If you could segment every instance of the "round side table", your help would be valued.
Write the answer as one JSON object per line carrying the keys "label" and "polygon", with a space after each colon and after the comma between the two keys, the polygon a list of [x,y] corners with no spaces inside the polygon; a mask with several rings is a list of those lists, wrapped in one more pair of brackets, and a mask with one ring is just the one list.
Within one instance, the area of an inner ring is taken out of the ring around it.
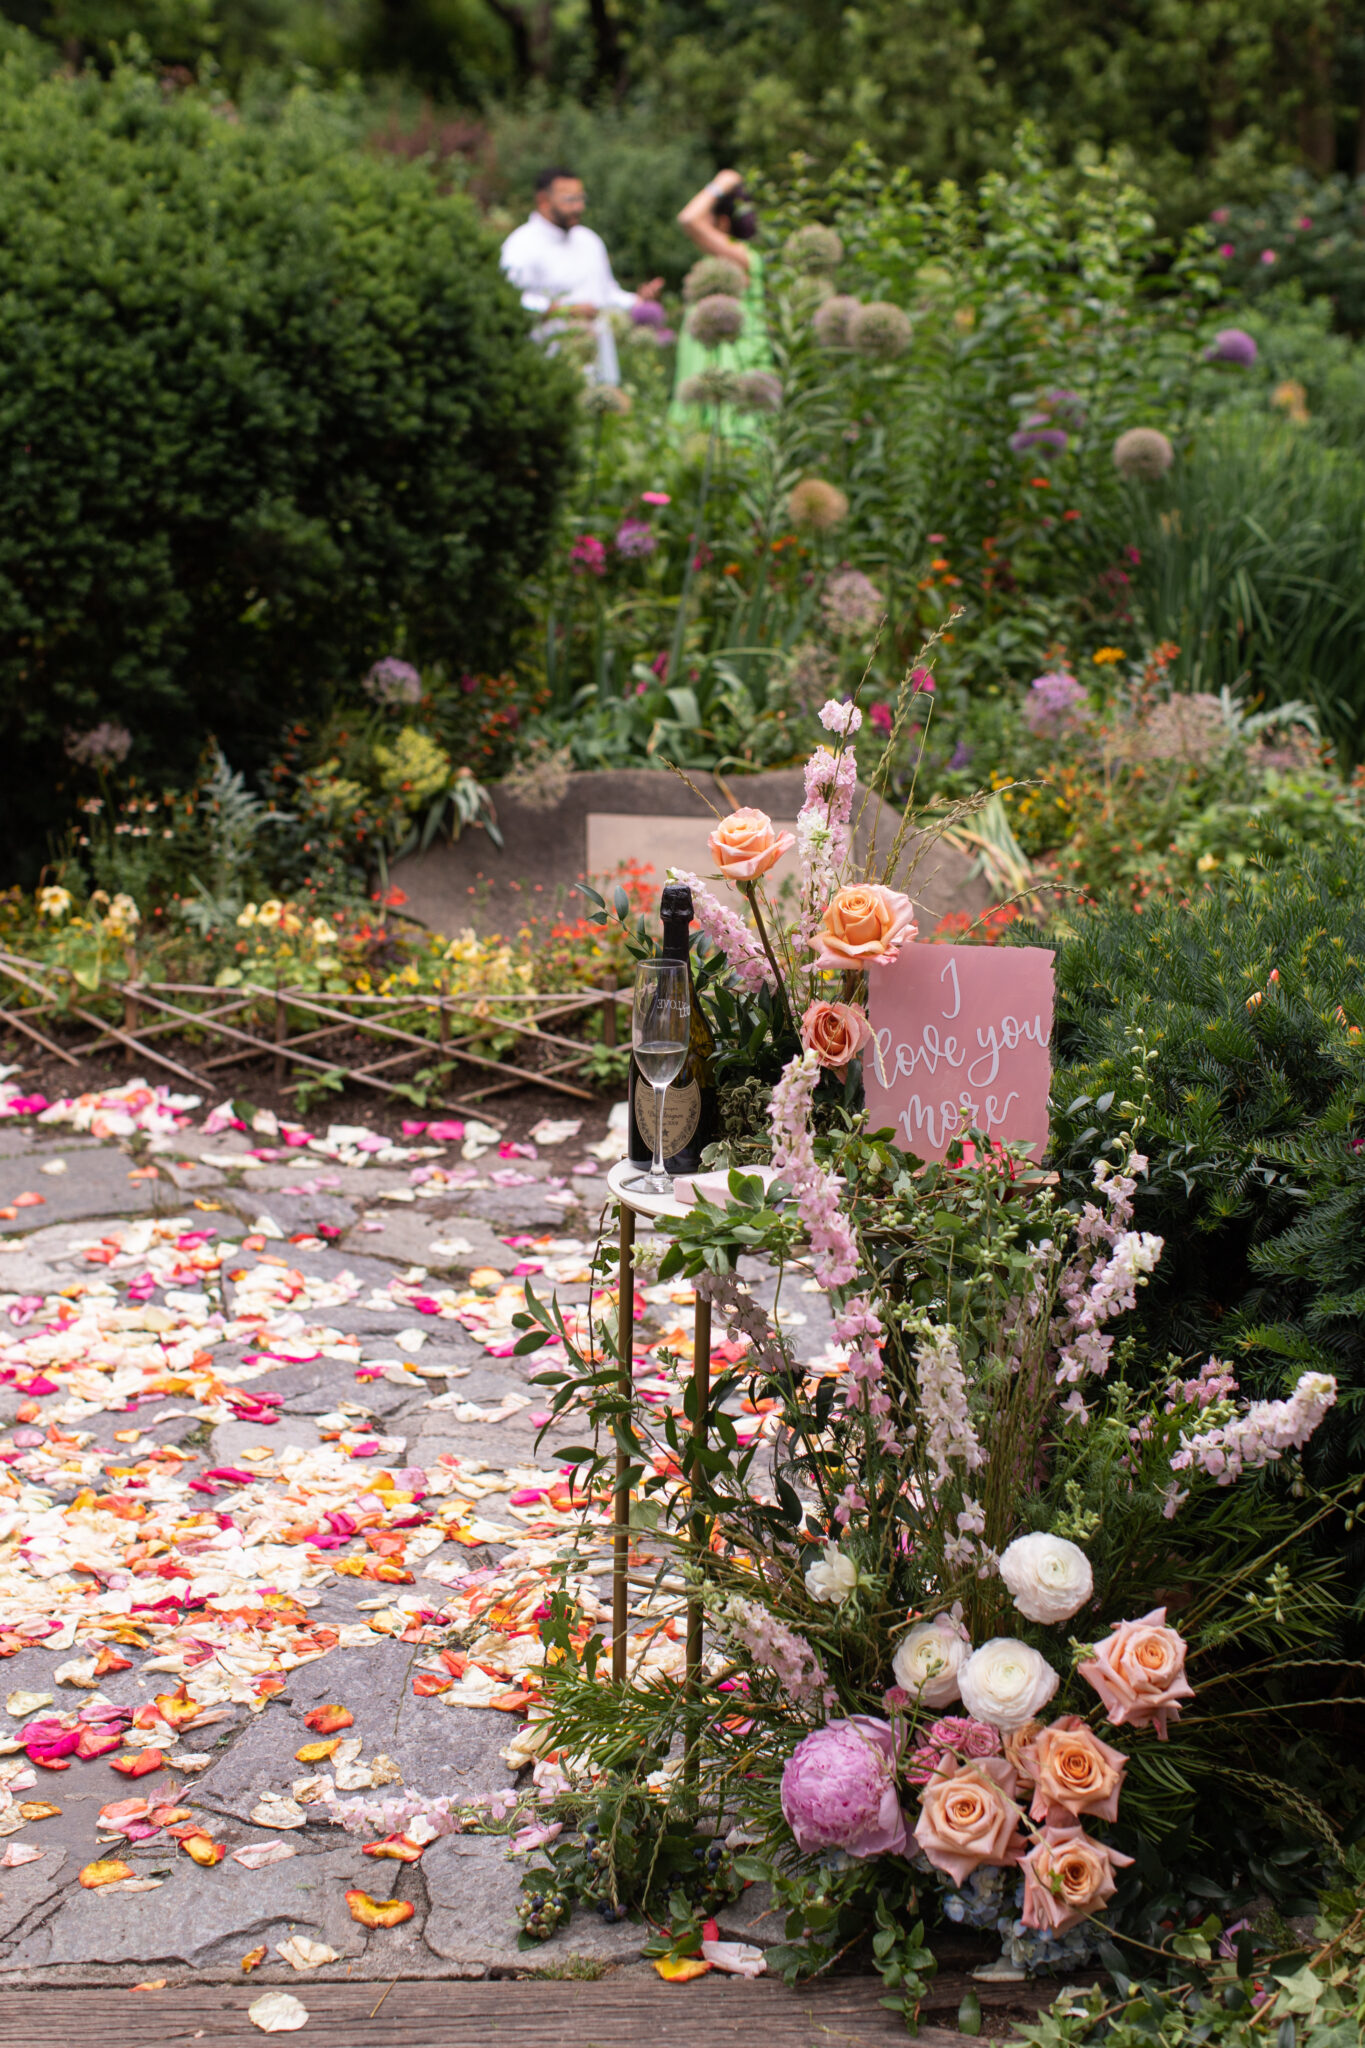
{"label": "round side table", "polygon": [[[650,1221],[687,1216],[688,1207],[635,1186],[646,1170],[627,1159],[612,1166],[606,1185],[619,1206],[618,1343],[621,1394],[628,1408],[633,1404],[634,1251],[637,1216]],[[628,1583],[630,1536],[630,1505],[629,1458],[618,1442],[613,1503],[612,1671],[614,1680],[624,1681],[627,1675]],[[711,1301],[697,1293],[694,1312],[693,1408],[689,1449],[684,1461],[684,1475],[692,1484],[698,1468],[698,1456],[707,1443],[710,1401],[711,1336]],[[703,1607],[699,1595],[687,1602],[686,1686],[694,1689],[702,1660]],[[708,1537],[707,1518],[694,1510],[690,1519],[693,1540],[704,1546]]]}

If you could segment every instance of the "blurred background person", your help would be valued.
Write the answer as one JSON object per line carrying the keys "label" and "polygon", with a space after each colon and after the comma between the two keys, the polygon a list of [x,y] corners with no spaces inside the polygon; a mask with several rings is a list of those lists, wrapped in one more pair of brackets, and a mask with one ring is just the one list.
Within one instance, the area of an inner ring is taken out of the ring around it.
{"label": "blurred background person", "polygon": [[530,311],[555,316],[541,321],[535,329],[536,338],[550,341],[564,330],[567,319],[592,323],[598,348],[592,374],[600,383],[619,384],[619,362],[608,313],[615,308],[627,312],[639,301],[657,301],[664,281],[656,277],[634,293],[617,284],[603,239],[582,222],[587,200],[582,180],[565,168],[554,166],[537,175],[533,213],[503,242],[500,258],[503,271],[520,292],[523,305]]}
{"label": "blurred background person", "polygon": [[712,425],[729,438],[751,438],[757,430],[757,416],[728,405],[701,407],[684,403],[679,395],[686,381],[706,369],[772,372],[773,361],[767,333],[762,254],[752,244],[758,232],[758,218],[744,192],[741,174],[731,168],[720,171],[688,201],[677,216],[680,226],[704,256],[720,257],[735,265],[743,274],[744,285],[740,300],[745,319],[737,338],[708,347],[690,333],[685,319],[678,339],[674,395],[669,417],[678,425],[709,429]]}

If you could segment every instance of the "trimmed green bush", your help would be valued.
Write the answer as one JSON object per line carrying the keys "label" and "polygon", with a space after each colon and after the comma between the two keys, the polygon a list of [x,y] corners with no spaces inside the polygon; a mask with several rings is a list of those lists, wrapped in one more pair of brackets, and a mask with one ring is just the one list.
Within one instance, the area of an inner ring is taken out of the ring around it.
{"label": "trimmed green bush", "polygon": [[1139,1296],[1137,1318],[1158,1353],[1230,1359],[1248,1391],[1279,1396],[1303,1369],[1329,1370],[1339,1378],[1341,1406],[1308,1455],[1319,1476],[1343,1471],[1365,1445],[1365,850],[1348,842],[1287,857],[1271,871],[1253,870],[1188,902],[1148,903],[1140,917],[1117,901],[1080,916],[1059,950],[1052,1156],[1073,1201],[1087,1197],[1090,1160],[1124,1130],[1150,1163],[1135,1200],[1135,1227],[1160,1232],[1167,1244],[1158,1271]]}
{"label": "trimmed green bush", "polygon": [[246,126],[203,93],[169,96],[149,77],[53,79],[28,89],[9,67],[0,76],[0,729],[11,871],[63,809],[64,736],[115,718],[134,735],[127,766],[146,775],[184,774],[212,731],[236,767],[260,762],[288,717],[323,707],[329,686],[399,646],[417,662],[494,666],[520,613],[522,581],[543,545],[574,438],[570,374],[529,341],[524,313],[496,268],[496,250],[463,197],[436,195],[423,169],[362,156],[317,99],[297,94],[275,127]]}

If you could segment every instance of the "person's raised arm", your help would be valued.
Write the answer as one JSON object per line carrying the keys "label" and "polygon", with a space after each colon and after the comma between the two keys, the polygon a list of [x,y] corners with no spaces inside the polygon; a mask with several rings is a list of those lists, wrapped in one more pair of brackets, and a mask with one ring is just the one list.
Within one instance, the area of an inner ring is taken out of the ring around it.
{"label": "person's raised arm", "polygon": [[718,173],[682,208],[677,218],[685,233],[705,254],[723,257],[738,264],[747,276],[749,269],[749,252],[744,244],[728,235],[717,223],[714,214],[714,201],[742,185],[741,173],[727,168]]}

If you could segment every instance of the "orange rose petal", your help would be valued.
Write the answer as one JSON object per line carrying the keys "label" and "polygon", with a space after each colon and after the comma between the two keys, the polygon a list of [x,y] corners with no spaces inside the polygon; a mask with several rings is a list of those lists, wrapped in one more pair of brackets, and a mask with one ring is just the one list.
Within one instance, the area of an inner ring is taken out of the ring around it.
{"label": "orange rose petal", "polygon": [[327,1704],[314,1709],[303,1716],[304,1725],[317,1734],[329,1735],[353,1725],[354,1717],[348,1709],[338,1704]]}
{"label": "orange rose petal", "polygon": [[403,1900],[377,1901],[358,1889],[349,1889],[345,1896],[352,1918],[359,1924],[372,1929],[393,1927],[404,1922],[414,1916],[415,1907],[412,1902]]}
{"label": "orange rose petal", "polygon": [[94,1667],[94,1676],[100,1677],[132,1668],[132,1660],[121,1656],[106,1646],[102,1646],[97,1655]]}
{"label": "orange rose petal", "polygon": [[423,1845],[412,1842],[402,1833],[392,1835],[374,1843],[363,1845],[362,1853],[375,1858],[399,1860],[405,1862],[417,1862],[423,1853]]}
{"label": "orange rose petal", "polygon": [[226,1853],[226,1844],[215,1842],[207,1833],[200,1831],[181,1838],[181,1847],[199,1867],[211,1868],[221,1861]]}
{"label": "orange rose petal", "polygon": [[83,1888],[95,1889],[108,1884],[128,1879],[134,1875],[132,1868],[121,1860],[112,1859],[92,1862],[79,1872],[78,1881]]}
{"label": "orange rose petal", "polygon": [[713,1966],[700,1957],[664,1958],[655,1961],[654,1966],[658,1975],[667,1982],[682,1982],[691,1981],[709,1972]]}
{"label": "orange rose petal", "polygon": [[61,1807],[46,1801],[25,1801],[20,1804],[18,1810],[21,1818],[28,1822],[35,1822],[60,1816],[63,1810]]}
{"label": "orange rose petal", "polygon": [[201,1704],[190,1697],[186,1686],[182,1683],[177,1692],[173,1694],[155,1696],[154,1704],[163,1719],[174,1728],[178,1729],[197,1718],[203,1710]]}
{"label": "orange rose petal", "polygon": [[332,1739],[303,1745],[295,1753],[295,1761],[308,1764],[321,1762],[331,1757],[340,1746],[341,1739],[339,1736]]}
{"label": "orange rose petal", "polygon": [[110,1767],[124,1776],[135,1778],[151,1774],[163,1768],[165,1761],[163,1753],[157,1749],[148,1749],[141,1752],[110,1759]]}
{"label": "orange rose petal", "polygon": [[243,1972],[248,1974],[263,1963],[267,1954],[267,1948],[265,1944],[261,1944],[244,1955],[240,1961],[240,1967]]}
{"label": "orange rose petal", "polygon": [[166,1988],[168,1980],[164,1979],[156,1979],[154,1980],[147,1980],[134,1984],[130,1989],[134,1992],[154,1992]]}
{"label": "orange rose petal", "polygon": [[438,1695],[450,1689],[454,1682],[452,1678],[433,1673],[427,1672],[418,1675],[413,1682],[414,1696],[427,1697]]}

